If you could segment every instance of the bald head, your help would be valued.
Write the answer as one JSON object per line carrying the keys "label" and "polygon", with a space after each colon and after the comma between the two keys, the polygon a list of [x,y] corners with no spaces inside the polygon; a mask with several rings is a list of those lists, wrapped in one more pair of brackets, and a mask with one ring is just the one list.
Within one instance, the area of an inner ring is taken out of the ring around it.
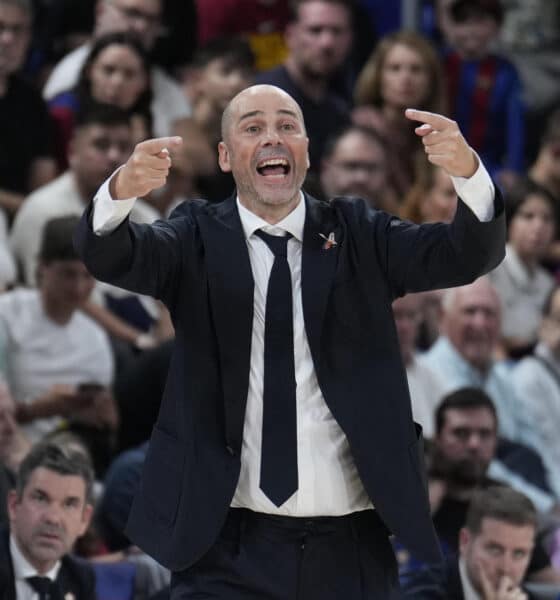
{"label": "bald head", "polygon": [[301,109],[295,100],[286,92],[280,88],[272,85],[264,84],[259,84],[248,87],[237,94],[228,104],[224,110],[221,122],[221,130],[222,140],[227,144],[229,139],[232,125],[238,120],[244,116],[243,107],[249,103],[253,105],[262,102],[265,106],[273,97],[283,98],[286,104],[287,110],[292,110],[301,122],[305,130],[303,115]]}
{"label": "bald head", "polygon": [[484,372],[491,365],[493,353],[499,338],[500,330],[500,301],[497,293],[487,277],[482,277],[469,285],[449,290],[444,298],[443,306],[444,312],[442,327],[444,333],[461,356],[472,366]]}

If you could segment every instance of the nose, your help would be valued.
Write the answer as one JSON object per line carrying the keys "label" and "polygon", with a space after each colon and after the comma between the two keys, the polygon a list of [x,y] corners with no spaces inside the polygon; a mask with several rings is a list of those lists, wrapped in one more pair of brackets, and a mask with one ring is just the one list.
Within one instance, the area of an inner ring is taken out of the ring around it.
{"label": "nose", "polygon": [[264,145],[276,145],[281,143],[281,139],[278,131],[275,126],[271,126],[266,128],[263,141]]}

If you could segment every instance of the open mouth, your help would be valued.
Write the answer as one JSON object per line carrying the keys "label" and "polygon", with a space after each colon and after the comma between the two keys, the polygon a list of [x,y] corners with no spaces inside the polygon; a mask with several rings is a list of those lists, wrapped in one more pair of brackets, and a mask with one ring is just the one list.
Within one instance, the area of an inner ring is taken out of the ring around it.
{"label": "open mouth", "polygon": [[260,175],[265,177],[274,176],[283,176],[287,175],[290,171],[290,164],[286,159],[282,158],[276,158],[272,159],[268,159],[261,161],[257,165],[257,171]]}

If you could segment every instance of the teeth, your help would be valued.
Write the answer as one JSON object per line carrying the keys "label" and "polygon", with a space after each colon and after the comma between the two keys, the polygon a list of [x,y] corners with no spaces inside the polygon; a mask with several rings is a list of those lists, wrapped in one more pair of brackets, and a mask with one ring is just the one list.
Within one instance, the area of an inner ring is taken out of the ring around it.
{"label": "teeth", "polygon": [[288,166],[288,161],[284,159],[269,159],[259,163],[259,168],[265,167],[268,166]]}

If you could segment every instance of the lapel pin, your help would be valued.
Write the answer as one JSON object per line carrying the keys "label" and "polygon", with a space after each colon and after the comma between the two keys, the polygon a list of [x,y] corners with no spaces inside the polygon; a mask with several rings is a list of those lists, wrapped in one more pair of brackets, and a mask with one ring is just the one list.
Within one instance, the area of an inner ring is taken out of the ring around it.
{"label": "lapel pin", "polygon": [[332,247],[337,245],[334,232],[330,232],[328,236],[328,237],[321,233],[319,233],[320,237],[322,237],[325,241],[322,247],[322,249],[327,250],[331,249]]}

